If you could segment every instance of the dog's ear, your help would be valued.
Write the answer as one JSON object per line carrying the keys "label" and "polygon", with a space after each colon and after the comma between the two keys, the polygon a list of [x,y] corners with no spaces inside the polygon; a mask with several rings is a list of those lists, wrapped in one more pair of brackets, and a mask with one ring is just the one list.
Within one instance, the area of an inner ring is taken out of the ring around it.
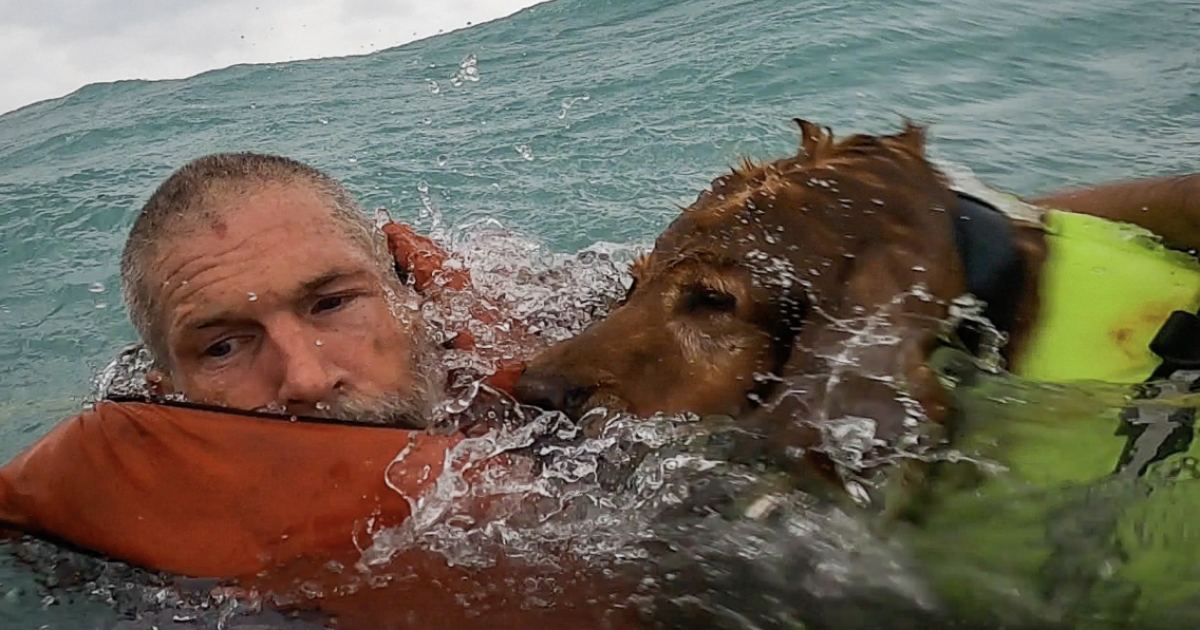
{"label": "dog's ear", "polygon": [[637,256],[629,266],[629,271],[631,278],[631,284],[628,293],[632,295],[633,288],[641,282],[644,282],[644,278],[647,276],[650,264],[650,254],[642,254]]}
{"label": "dog's ear", "polygon": [[907,118],[904,118],[902,132],[896,136],[901,142],[907,146],[915,153],[924,156],[927,138],[927,127],[918,124]]}
{"label": "dog's ear", "polygon": [[799,149],[799,155],[807,157],[811,162],[819,159],[834,144],[834,136],[830,128],[820,126],[804,119],[794,118],[793,120],[800,129],[801,135]]}

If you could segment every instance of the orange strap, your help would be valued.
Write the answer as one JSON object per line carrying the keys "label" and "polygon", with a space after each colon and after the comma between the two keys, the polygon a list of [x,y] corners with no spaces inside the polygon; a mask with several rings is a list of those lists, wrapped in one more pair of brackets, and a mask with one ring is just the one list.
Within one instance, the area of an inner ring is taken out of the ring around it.
{"label": "orange strap", "polygon": [[[457,291],[470,291],[472,287],[469,270],[461,266],[446,268],[445,262],[452,256],[430,238],[416,233],[411,227],[400,223],[391,222],[383,226],[382,230],[387,237],[389,249],[401,270],[412,277],[415,290],[437,300],[441,288]],[[495,368],[495,373],[484,380],[488,385],[510,393],[524,369],[523,361],[501,361]],[[476,296],[476,302],[471,309],[472,318],[492,326],[500,322],[500,311],[480,296]],[[475,349],[475,339],[468,330],[459,330],[451,342],[457,350],[471,350]],[[510,321],[504,329],[514,336],[524,334],[518,325]]]}
{"label": "orange strap", "polygon": [[445,263],[450,255],[440,246],[430,238],[416,233],[411,227],[400,223],[390,222],[381,228],[387,238],[388,246],[396,262],[404,272],[413,276],[415,290],[423,293],[438,285],[459,291],[468,289],[471,285],[469,272],[465,268],[445,269]]}

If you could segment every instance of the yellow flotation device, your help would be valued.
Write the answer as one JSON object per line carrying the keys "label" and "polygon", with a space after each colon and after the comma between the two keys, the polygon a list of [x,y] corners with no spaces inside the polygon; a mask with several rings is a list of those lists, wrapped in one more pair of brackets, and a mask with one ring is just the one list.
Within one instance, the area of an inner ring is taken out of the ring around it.
{"label": "yellow flotation device", "polygon": [[1040,314],[1030,341],[1013,363],[1013,373],[1028,380],[1053,383],[1096,381],[1122,384],[1145,382],[1163,361],[1150,350],[1150,343],[1174,310],[1195,313],[1200,306],[1200,265],[1192,255],[1165,248],[1153,233],[1138,226],[1078,213],[1048,211],[1044,218],[1048,248],[1047,260],[1042,270],[1040,293]]}
{"label": "yellow flotation device", "polygon": [[[1196,439],[1196,398],[1187,396],[1196,376],[1164,380],[1164,361],[1150,346],[1183,342],[1186,358],[1195,347],[1193,327],[1171,336],[1168,320],[1192,319],[1200,306],[1200,263],[1187,253],[1167,249],[1153,233],[1137,226],[1078,213],[1048,211],[1044,217],[1048,255],[1041,272],[1039,317],[1029,341],[1011,363],[1014,377],[998,372],[980,372],[957,394],[951,457],[937,460],[916,492],[893,482],[894,495],[914,522],[892,530],[922,563],[944,604],[968,625],[1051,625],[1081,629],[1146,628],[1188,628],[1200,625],[1200,609],[1193,604],[1200,591],[1200,535],[1195,525],[1200,516],[1200,439]],[[935,355],[935,362],[950,367],[958,350],[947,348]],[[1073,395],[1044,384],[1087,384]]]}

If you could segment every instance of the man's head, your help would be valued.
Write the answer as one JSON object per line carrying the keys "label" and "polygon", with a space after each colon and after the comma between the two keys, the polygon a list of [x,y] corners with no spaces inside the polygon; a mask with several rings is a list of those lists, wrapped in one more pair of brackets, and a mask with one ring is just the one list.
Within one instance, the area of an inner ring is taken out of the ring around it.
{"label": "man's head", "polygon": [[218,154],[197,159],[177,171],[154,192],[135,221],[122,258],[121,273],[123,291],[133,324],[156,358],[164,389],[191,400],[241,409],[270,409],[295,414],[420,424],[426,422],[438,384],[430,348],[408,290],[397,279],[383,239],[355,201],[336,181],[313,168],[283,157],[253,154]]}

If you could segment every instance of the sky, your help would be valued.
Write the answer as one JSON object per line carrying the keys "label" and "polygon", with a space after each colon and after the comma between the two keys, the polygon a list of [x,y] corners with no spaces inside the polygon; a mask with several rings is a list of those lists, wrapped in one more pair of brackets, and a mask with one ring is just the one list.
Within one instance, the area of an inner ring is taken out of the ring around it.
{"label": "sky", "polygon": [[87,84],[127,79],[176,79],[241,63],[265,63],[369,53],[444,32],[504,17],[526,7],[538,4],[537,0],[0,0],[0,114],[39,101],[64,96]]}

